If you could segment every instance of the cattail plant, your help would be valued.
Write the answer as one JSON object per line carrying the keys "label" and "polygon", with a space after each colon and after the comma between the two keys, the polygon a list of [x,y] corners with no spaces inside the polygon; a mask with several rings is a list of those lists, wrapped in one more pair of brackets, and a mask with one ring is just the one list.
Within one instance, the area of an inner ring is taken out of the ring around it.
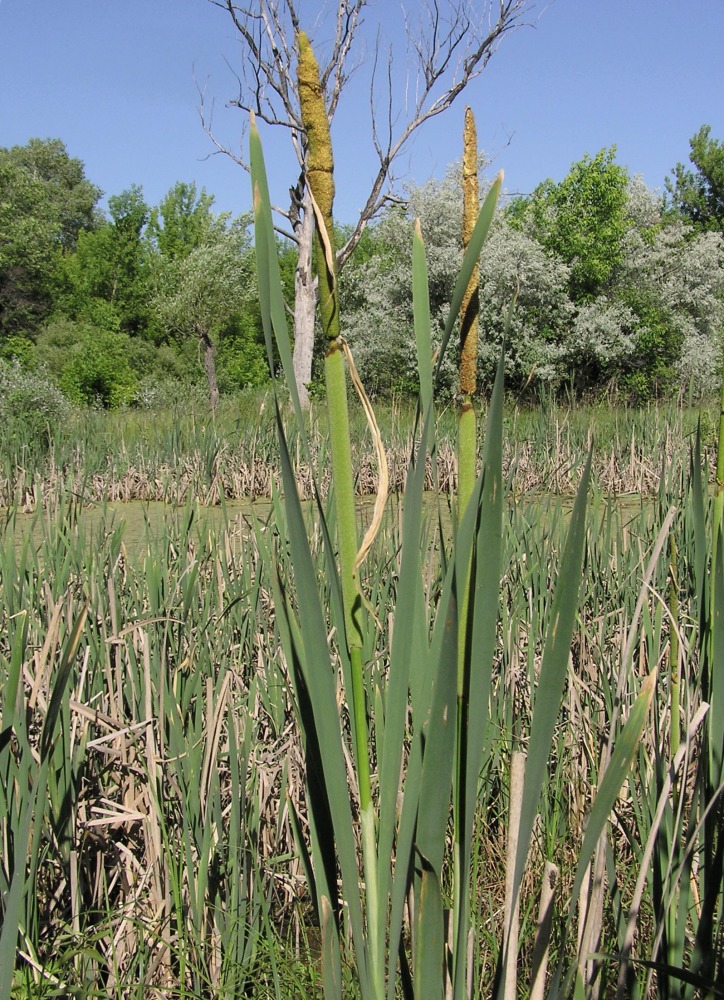
{"label": "cattail plant", "polygon": [[[315,56],[305,33],[296,36],[299,51],[298,76],[301,114],[309,153],[307,181],[313,201],[316,222],[315,253],[320,315],[326,343],[325,370],[333,481],[335,494],[339,564],[344,612],[344,631],[350,664],[351,689],[348,693],[353,720],[355,760],[357,771],[367,926],[376,929],[380,923],[377,893],[377,863],[375,818],[372,800],[369,760],[369,734],[362,660],[362,604],[357,577],[357,531],[346,379],[340,324],[333,239],[333,209],[334,187],[332,146],[325,101]],[[372,932],[368,937],[370,976],[378,996],[381,988],[379,936]]]}
{"label": "cattail plant", "polygon": [[[354,954],[356,980],[363,1000],[392,1000],[399,980],[407,996],[442,997],[445,989],[460,998],[467,996],[470,912],[470,859],[480,771],[487,730],[500,596],[499,588],[503,524],[502,432],[503,376],[500,368],[490,404],[480,473],[476,468],[476,428],[471,403],[474,338],[466,336],[464,398],[460,435],[461,493],[452,549],[444,558],[439,595],[431,605],[424,592],[421,538],[426,461],[435,449],[434,380],[462,309],[471,317],[475,292],[474,272],[492,221],[503,177],[497,177],[478,213],[470,198],[467,244],[434,368],[424,243],[418,224],[413,241],[413,309],[420,384],[420,428],[406,477],[392,639],[373,683],[367,682],[363,652],[375,646],[376,616],[362,590],[358,570],[365,547],[357,549],[345,376],[332,240],[332,150],[316,63],[307,37],[298,35],[300,94],[311,166],[307,179],[315,206],[317,267],[322,327],[328,344],[325,363],[335,502],[328,512],[317,502],[326,571],[320,587],[297,491],[280,401],[276,405],[284,499],[282,543],[289,546],[293,571],[277,562],[275,600],[307,757],[307,787],[311,844],[308,872],[321,921],[324,995],[339,998],[345,923]],[[581,580],[588,468],[573,511],[544,652],[530,735],[533,760],[526,773],[511,894],[518,897],[563,690]],[[291,358],[260,138],[253,120],[250,134],[258,274],[263,324],[270,358],[275,338],[301,431],[302,415],[294,396]],[[612,770],[584,845],[585,859],[608,816],[615,782]],[[446,933],[446,870],[453,865],[452,934]],[[616,758],[619,788],[633,747],[631,735]],[[375,427],[349,354],[351,377]],[[467,162],[477,158],[470,118]],[[451,809],[455,828],[452,858],[447,838]]]}

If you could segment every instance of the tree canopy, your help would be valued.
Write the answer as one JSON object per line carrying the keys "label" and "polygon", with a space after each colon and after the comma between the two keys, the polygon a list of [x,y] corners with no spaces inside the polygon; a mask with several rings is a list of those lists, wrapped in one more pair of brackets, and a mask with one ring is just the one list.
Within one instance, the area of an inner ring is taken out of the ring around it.
{"label": "tree canopy", "polygon": [[161,255],[168,259],[183,258],[200,246],[212,242],[223,234],[230,217],[228,213],[217,214],[213,212],[214,196],[207,194],[205,190],[198,192],[194,183],[177,182],[169,191],[157,207],[151,210],[148,221],[147,235]]}
{"label": "tree canopy", "polygon": [[[574,163],[561,183],[545,182],[527,200],[517,199],[497,215],[480,262],[480,324],[479,381],[490,386],[501,347],[508,305],[515,295],[518,299],[506,345],[506,380],[510,388],[591,393],[613,383],[633,399],[646,400],[690,383],[698,393],[713,390],[721,365],[721,331],[724,327],[724,270],[721,263],[722,239],[715,233],[696,233],[685,220],[664,215],[660,198],[613,160],[614,150],[605,150]],[[370,245],[363,260],[352,259],[341,279],[342,314],[362,378],[371,392],[403,391],[416,380],[411,305],[411,244],[414,219],[419,217],[426,244],[432,316],[441,334],[454,279],[462,260],[460,167],[454,168],[446,177],[409,190],[406,207],[393,206],[369,232]],[[454,363],[445,367],[447,390],[455,393]]]}
{"label": "tree canopy", "polygon": [[[264,382],[269,376],[260,320],[248,217],[216,212],[212,195],[188,182],[176,181],[157,205],[149,205],[139,185],[109,196],[105,213],[98,208],[99,192],[58,139],[0,150],[0,365],[10,359],[27,371],[44,369],[71,401],[115,406],[150,400],[197,385],[214,404],[220,393]],[[721,374],[724,321],[724,235],[716,218],[716,167],[722,148],[706,127],[692,139],[697,185],[678,173],[680,200],[663,199],[616,162],[614,148],[583,156],[560,182],[544,181],[528,198],[512,200],[498,211],[480,263],[480,346],[477,377],[482,392],[490,384],[501,347],[509,302],[517,301],[506,346],[507,384],[515,392],[594,393],[614,384],[631,399],[644,400],[690,386],[700,394],[714,390]],[[425,238],[433,323],[440,335],[462,256],[461,167],[453,164],[443,178],[404,188],[359,235],[356,251],[339,277],[340,316],[369,393],[414,392],[417,385],[411,295],[412,231],[418,218]],[[293,300],[299,275],[300,244],[280,236],[279,255],[288,300]],[[441,390],[451,396],[457,392],[455,358],[444,359]],[[348,246],[355,227],[334,229],[335,247]],[[693,208],[683,196],[693,190],[706,194]],[[480,184],[486,187],[486,161],[480,157]]]}
{"label": "tree canopy", "polygon": [[711,138],[711,126],[703,125],[690,141],[690,160],[694,167],[693,171],[681,163],[674,168],[673,177],[667,179],[666,186],[671,204],[675,211],[688,220],[700,231],[724,232],[724,142]]}
{"label": "tree canopy", "polygon": [[629,224],[626,211],[629,180],[628,171],[615,162],[616,149],[612,148],[599,151],[592,159],[587,155],[573,165],[564,180],[557,184],[548,179],[539,185],[530,197],[517,200],[510,208],[509,215],[512,221],[530,234],[545,249],[553,252],[570,267],[570,289],[572,300],[579,303],[592,300],[605,289],[623,256],[623,239]]}
{"label": "tree canopy", "polygon": [[52,306],[55,280],[63,253],[74,250],[81,234],[92,230],[98,222],[96,207],[101,191],[86,179],[82,162],[70,156],[60,139],[32,139],[27,145],[0,149],[0,336],[34,330],[48,314]]}
{"label": "tree canopy", "polygon": [[[182,338],[198,338],[201,345],[211,404],[215,409],[219,399],[216,365],[218,342],[223,334],[234,334],[234,325],[239,323],[245,310],[253,308],[256,288],[252,252],[243,219],[228,229],[211,225],[197,231],[204,233],[197,244],[180,255],[171,255],[162,262],[157,273],[153,305],[160,323],[175,336]],[[253,367],[253,354],[263,367],[263,353],[260,344],[248,359]]]}
{"label": "tree canopy", "polygon": [[63,309],[71,318],[89,321],[106,330],[123,332],[133,335],[146,331],[148,323],[148,247],[142,236],[149,217],[149,210],[140,187],[134,186],[108,199],[110,217],[94,228],[80,233],[75,252],[66,256],[61,267],[63,286]]}

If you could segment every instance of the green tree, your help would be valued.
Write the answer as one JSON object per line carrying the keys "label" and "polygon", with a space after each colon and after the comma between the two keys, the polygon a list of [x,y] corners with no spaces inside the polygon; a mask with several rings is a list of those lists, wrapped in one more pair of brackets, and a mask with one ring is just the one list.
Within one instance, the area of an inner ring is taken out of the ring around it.
{"label": "green tree", "polygon": [[659,198],[649,193],[649,209],[643,211],[650,224],[631,228],[626,236],[624,259],[618,271],[615,294],[634,313],[634,349],[621,381],[638,397],[657,395],[680,386],[689,387],[701,396],[717,391],[721,366],[721,332],[724,327],[724,237],[718,232],[699,232],[688,222],[664,212]]}
{"label": "green tree", "polygon": [[27,145],[0,149],[0,338],[19,332],[32,333],[53,308],[58,268],[64,254],[74,250],[81,235],[94,228],[98,220],[96,208],[101,192],[86,179],[82,162],[70,156],[60,139],[32,139]]}
{"label": "green tree", "polygon": [[[140,371],[134,370],[133,359],[135,345],[145,343],[118,332],[105,330],[83,320],[78,321],[57,314],[38,331],[36,351],[38,373],[48,375],[62,390],[66,397],[76,404],[112,408],[132,402]],[[148,361],[141,371],[146,372],[149,367]],[[154,353],[152,345],[145,345]]]}
{"label": "green tree", "polygon": [[194,183],[177,182],[169,191],[157,207],[151,210],[146,231],[147,237],[164,258],[183,258],[200,245],[207,243],[223,233],[230,217],[229,213],[213,214],[214,197],[202,189],[199,194]]}
{"label": "green tree", "polygon": [[691,222],[698,231],[711,231],[724,232],[724,143],[711,138],[711,126],[705,124],[690,140],[690,160],[696,169],[692,170],[680,163],[674,168],[673,177],[665,180],[670,206],[685,219]]}
{"label": "green tree", "polygon": [[580,161],[573,164],[567,176],[559,183],[548,180],[539,185],[530,197],[516,200],[507,211],[510,221],[525,231],[570,268],[570,296],[575,303],[589,302],[604,291],[612,281],[623,256],[623,240],[630,223],[627,211],[629,176],[625,168],[615,163],[615,147],[601,150],[593,159],[587,155]]}
{"label": "green tree", "polygon": [[716,387],[720,361],[720,337],[724,322],[724,270],[722,266],[722,237],[716,233],[696,233],[690,225],[665,213],[659,196],[647,189],[639,177],[629,183],[627,206],[628,227],[622,242],[622,254],[611,281],[597,298],[577,306],[564,355],[574,386],[581,391],[594,391],[613,381],[634,401],[640,402],[672,392],[683,385],[691,388],[698,394],[706,394]]}
{"label": "green tree", "polygon": [[129,361],[131,350],[130,338],[126,335],[106,331],[82,324],[75,325],[59,381],[60,387],[71,401],[79,405],[100,406],[111,409],[132,402],[137,380]]}
{"label": "green tree", "polygon": [[[243,340],[244,317],[252,310],[255,296],[254,261],[246,228],[247,220],[242,219],[223,230],[211,230],[205,241],[182,256],[160,259],[156,271],[152,305],[159,324],[180,340],[197,339],[202,352],[202,361],[208,385],[211,407],[215,410],[219,399],[216,359],[220,339],[242,333]],[[254,363],[263,358],[263,348],[257,343],[255,352],[250,348],[255,338],[246,336],[246,347],[251,350],[244,361],[244,370],[254,371],[252,382],[257,379],[258,368]]]}
{"label": "green tree", "polygon": [[63,291],[60,301],[60,310],[73,319],[90,322],[103,330],[121,332],[131,335],[147,334],[150,318],[148,306],[149,288],[149,258],[153,250],[143,236],[149,217],[149,208],[144,200],[141,188],[134,185],[123,192],[108,199],[110,217],[94,230],[80,232],[75,252],[67,256],[63,263]]}
{"label": "green tree", "polygon": [[[665,218],[660,198],[634,176],[624,192],[624,207],[617,221],[620,237],[606,259],[616,258],[604,285],[583,301],[573,300],[571,273],[578,261],[569,262],[534,238],[525,203],[516,205],[516,211],[498,213],[480,261],[480,321],[479,382],[489,383],[499,357],[508,307],[514,295],[518,297],[506,343],[506,383],[516,390],[545,388],[553,393],[572,386],[578,393],[595,393],[613,383],[638,402],[687,386],[704,395],[716,387],[721,357],[720,338],[724,323],[724,273],[720,233],[695,233],[685,222]],[[414,217],[419,217],[426,244],[433,321],[439,336],[461,258],[461,199],[459,174],[453,169],[445,179],[409,189],[407,206],[394,205],[368,232],[366,255],[352,258],[340,277],[341,313],[358,368],[369,392],[398,392],[415,386],[415,352],[411,309],[411,243]],[[445,369],[447,391],[455,391],[454,363]]]}

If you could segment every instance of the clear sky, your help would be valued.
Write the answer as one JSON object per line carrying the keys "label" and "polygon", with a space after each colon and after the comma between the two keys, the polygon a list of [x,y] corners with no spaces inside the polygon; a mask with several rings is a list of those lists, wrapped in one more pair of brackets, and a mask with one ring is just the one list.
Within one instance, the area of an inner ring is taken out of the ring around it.
{"label": "clear sky", "polygon": [[[572,162],[615,143],[619,162],[658,189],[677,161],[688,161],[689,139],[702,124],[711,124],[713,137],[724,140],[724,0],[537,0],[537,24],[507,36],[484,72],[453,108],[421,131],[396,170],[401,179],[423,182],[459,158],[464,103],[475,109],[480,145],[506,173],[506,190],[526,193],[545,178],[562,179]],[[238,147],[244,113],[224,106],[237,90],[232,68],[238,67],[241,50],[228,15],[205,0],[0,0],[0,146],[23,144],[33,137],[59,137],[86,166],[86,175],[109,196],[138,183],[152,205],[178,180],[194,182],[215,196],[218,209],[239,213],[250,208],[248,176],[226,157],[215,155],[199,119],[199,86],[205,89],[207,105],[214,101],[214,126],[223,142]],[[364,202],[375,163],[366,128],[369,58],[360,67],[338,112],[334,132],[338,195],[335,215],[347,222]],[[262,131],[274,199],[282,203],[296,175],[284,138]],[[391,38],[400,32],[399,0],[376,0],[367,15],[369,26],[381,20]],[[324,4],[319,0],[299,0],[301,11],[313,16]],[[401,95],[405,81],[399,63],[396,87]],[[405,7],[414,10],[418,0],[405,0]],[[327,11],[333,13],[337,4],[327,0]]]}

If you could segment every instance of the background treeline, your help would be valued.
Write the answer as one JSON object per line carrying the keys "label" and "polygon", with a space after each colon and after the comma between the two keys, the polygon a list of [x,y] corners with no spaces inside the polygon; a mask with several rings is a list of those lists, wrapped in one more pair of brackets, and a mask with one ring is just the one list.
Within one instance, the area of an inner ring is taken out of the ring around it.
{"label": "background treeline", "polygon": [[102,192],[85,177],[82,162],[69,156],[62,142],[33,140],[26,146],[0,150],[0,351],[6,363],[15,361],[15,379],[28,372],[43,373],[71,402],[114,406],[161,402],[169,389],[177,393],[201,381],[214,398],[219,392],[265,381],[269,372],[259,340],[253,257],[247,218],[214,212],[214,198],[185,183],[176,183],[157,207],[148,206],[138,186],[108,198],[108,215],[98,209]]}
{"label": "background treeline", "polygon": [[[188,183],[177,182],[157,206],[148,205],[137,185],[107,199],[107,214],[99,209],[101,194],[59,139],[31,140],[26,146],[0,149],[0,409],[34,408],[41,423],[69,404],[153,407],[197,394],[216,404],[220,394],[266,383],[269,375],[258,310],[249,217],[215,212],[214,197]],[[480,385],[490,386],[509,301],[518,295],[508,346],[508,385],[517,392],[592,396],[614,389],[628,400],[639,402],[684,391],[699,397],[714,390],[721,375],[724,311],[724,147],[704,126],[691,141],[691,168],[678,164],[660,196],[615,161],[615,148],[575,162],[563,182],[544,181],[531,195],[510,199],[498,213],[481,265]],[[380,394],[414,392],[416,382],[410,287],[412,226],[420,218],[427,249],[433,317],[440,331],[462,254],[460,168],[452,165],[445,178],[410,187],[368,231],[340,276],[343,324],[369,392]],[[295,246],[280,239],[280,256],[289,300],[293,295]],[[455,360],[451,357],[444,390],[455,394]]]}

